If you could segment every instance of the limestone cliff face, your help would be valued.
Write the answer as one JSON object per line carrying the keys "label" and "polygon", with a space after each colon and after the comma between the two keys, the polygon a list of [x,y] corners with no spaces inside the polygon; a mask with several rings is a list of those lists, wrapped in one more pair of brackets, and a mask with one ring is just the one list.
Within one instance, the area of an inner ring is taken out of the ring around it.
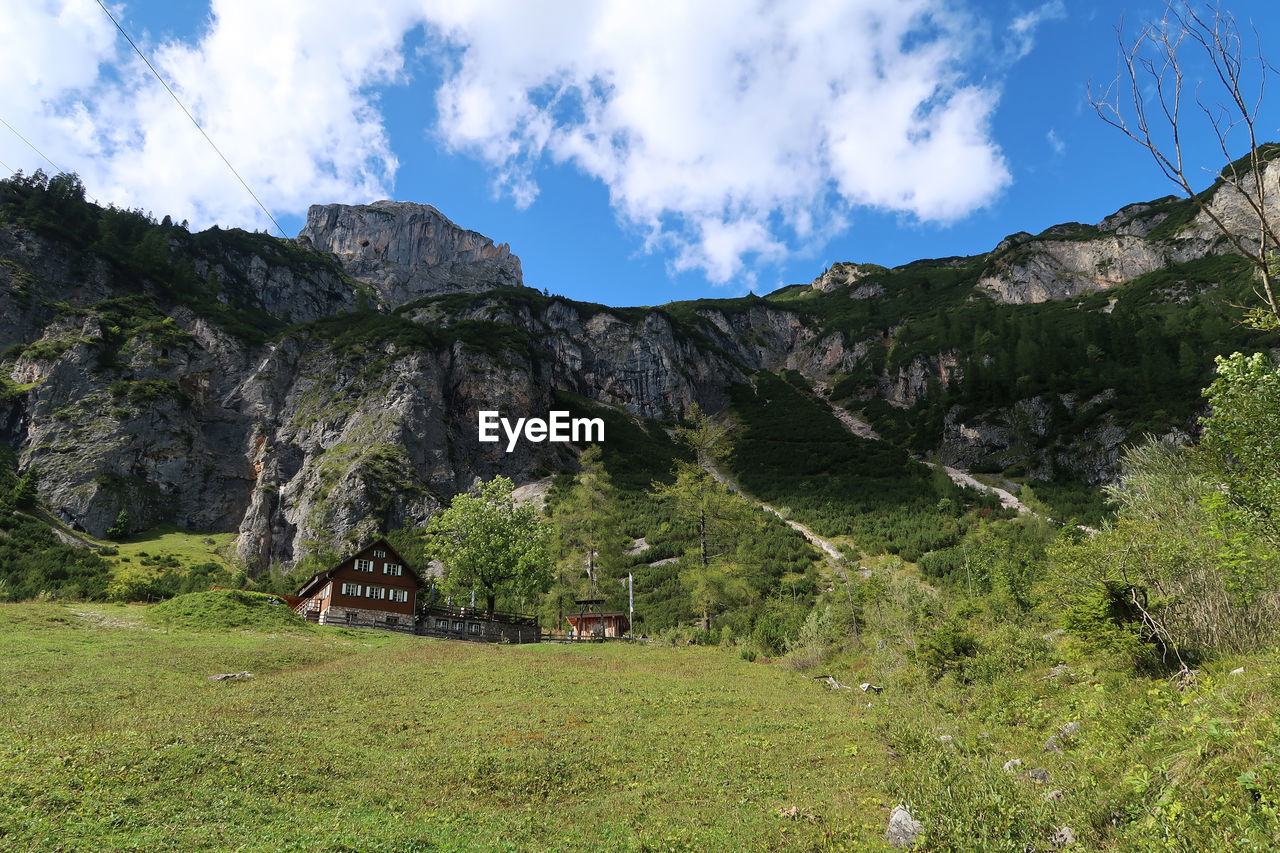
{"label": "limestone cliff face", "polygon": [[523,282],[520,262],[506,244],[495,245],[488,237],[459,227],[430,205],[380,200],[369,205],[313,205],[308,212],[307,222],[299,236],[299,241],[335,255],[349,276],[372,285],[385,302],[398,305],[426,295],[453,292],[477,292],[497,286],[520,286]]}
{"label": "limestone cliff face", "polygon": [[1028,452],[1058,426],[1056,420],[1076,418],[1102,406],[1114,395],[1104,394],[1078,401],[1073,395],[1039,396],[1024,399],[1009,409],[989,412],[975,420],[960,421],[958,408],[947,414],[938,459],[944,464],[966,469],[1003,468],[1023,464],[1027,478],[1051,480],[1058,476],[1071,475],[1090,484],[1100,484],[1113,479],[1123,447],[1132,438],[1110,413],[1104,413],[1067,443],[1040,453]]}
{"label": "limestone cliff face", "polygon": [[[40,492],[66,523],[100,537],[125,510],[135,531],[166,522],[197,530],[238,531],[237,553],[252,570],[292,563],[310,551],[343,549],[381,529],[423,522],[455,493],[499,472],[521,481],[535,472],[572,466],[574,453],[561,445],[520,443],[513,451],[478,440],[477,412],[493,408],[514,416],[546,415],[558,388],[650,418],[681,411],[694,401],[718,411],[730,385],[761,365],[780,363],[802,329],[794,317],[765,306],[698,336],[661,311],[611,310],[495,289],[518,273],[518,261],[479,236],[442,231],[445,247],[419,246],[419,254],[447,261],[480,291],[461,309],[428,300],[411,312],[357,311],[359,282],[323,254],[263,237],[201,235],[175,246],[224,306],[238,305],[291,327],[257,339],[238,334],[175,298],[158,283],[134,282],[125,300],[109,269],[53,239],[1,227],[0,340],[13,345],[3,363],[10,394],[0,402],[0,437],[17,450],[20,468],[40,471]],[[396,286],[380,289],[383,300],[422,295]]]}
{"label": "limestone cliff face", "polygon": [[1157,269],[1166,264],[1166,253],[1163,247],[1151,244],[1141,237],[1116,234],[1087,240],[1029,240],[1020,244],[1006,256],[995,259],[990,272],[979,280],[978,286],[990,292],[1002,301],[1012,304],[1024,304],[1071,298],[1115,286]]}
{"label": "limestone cliff face", "polygon": [[937,355],[913,358],[909,363],[893,371],[886,369],[881,373],[877,385],[877,395],[891,404],[900,408],[909,408],[925,398],[929,394],[931,384],[936,385],[937,389],[944,390],[960,378],[959,360],[954,353],[942,353]]}
{"label": "limestone cliff face", "polygon": [[[988,270],[977,285],[1005,303],[1024,304],[1071,298],[1123,284],[1172,262],[1182,262],[1234,250],[1206,211],[1197,212],[1188,224],[1156,240],[1151,234],[1171,215],[1172,196],[1149,203],[1129,205],[1090,228],[1082,225],[1055,226],[1036,238],[1026,233],[1010,236],[995,249]],[[1257,249],[1257,215],[1240,192],[1220,185],[1208,204],[1211,212],[1229,229],[1243,236],[1245,244]],[[1272,221],[1280,219],[1280,160],[1271,160],[1264,169],[1263,178],[1267,202],[1266,213]],[[1241,185],[1247,193],[1254,187],[1251,175]]]}

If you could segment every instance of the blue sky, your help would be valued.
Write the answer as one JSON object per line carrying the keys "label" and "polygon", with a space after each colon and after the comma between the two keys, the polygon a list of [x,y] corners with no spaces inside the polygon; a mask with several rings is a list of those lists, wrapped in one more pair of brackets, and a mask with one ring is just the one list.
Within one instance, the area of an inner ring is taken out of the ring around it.
{"label": "blue sky", "polygon": [[[917,258],[982,253],[1008,234],[1068,221],[1096,222],[1120,206],[1173,191],[1142,150],[1096,118],[1086,99],[1086,82],[1108,83],[1118,70],[1116,27],[1124,17],[1128,33],[1162,14],[1164,3],[1094,3],[1060,0],[869,0],[775,3],[555,2],[384,0],[359,11],[332,0],[271,3],[133,0],[108,4],[291,236],[303,225],[307,204],[393,198],[433,204],[459,224],[509,244],[522,259],[527,284],[571,297],[620,305],[765,291],[812,279],[837,260],[897,265]],[[270,224],[137,59],[93,0],[19,0],[0,35],[0,116],[62,168],[79,172],[95,198],[205,225],[261,228]],[[1228,3],[1242,25],[1256,27],[1266,53],[1280,58],[1280,12],[1273,0]],[[29,171],[49,165],[7,128],[0,126],[0,163]],[[1197,169],[1222,160],[1209,134],[1200,130],[1189,153]],[[1280,108],[1272,95],[1259,124],[1263,138],[1280,140]]]}

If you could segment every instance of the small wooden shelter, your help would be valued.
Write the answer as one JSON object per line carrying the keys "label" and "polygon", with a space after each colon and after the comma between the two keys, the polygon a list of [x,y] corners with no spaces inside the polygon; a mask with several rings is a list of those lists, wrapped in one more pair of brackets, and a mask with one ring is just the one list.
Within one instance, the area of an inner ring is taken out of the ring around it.
{"label": "small wooden shelter", "polygon": [[625,636],[631,627],[626,613],[619,611],[570,614],[566,617],[573,629],[574,636],[581,639],[600,638],[616,638]]}

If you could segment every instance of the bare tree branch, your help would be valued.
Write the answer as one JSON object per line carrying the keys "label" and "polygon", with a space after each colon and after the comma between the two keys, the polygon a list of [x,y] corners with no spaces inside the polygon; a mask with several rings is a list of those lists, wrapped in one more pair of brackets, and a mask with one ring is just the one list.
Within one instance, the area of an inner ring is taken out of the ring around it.
{"label": "bare tree branch", "polygon": [[[1247,54],[1236,18],[1218,5],[1206,5],[1201,12],[1190,0],[1170,0],[1160,21],[1146,24],[1131,41],[1125,39],[1123,20],[1117,30],[1122,68],[1111,84],[1096,92],[1090,85],[1089,100],[1099,118],[1147,150],[1162,173],[1190,199],[1233,249],[1249,261],[1258,277],[1257,295],[1263,306],[1260,321],[1269,328],[1280,328],[1280,303],[1276,291],[1276,255],[1280,248],[1280,237],[1267,209],[1266,162],[1276,153],[1259,145],[1258,127],[1268,76],[1276,70],[1263,56],[1260,35],[1253,29],[1256,55]],[[1184,134],[1192,125],[1183,111],[1185,81],[1199,53],[1213,72],[1195,89],[1194,99],[1227,164],[1214,173],[1216,192],[1196,193],[1189,176],[1184,155]],[[1231,223],[1211,203],[1223,189],[1240,202],[1247,211],[1249,225]],[[1233,158],[1230,151],[1242,132],[1249,148],[1245,157]],[[1206,84],[1215,94],[1205,96]]]}

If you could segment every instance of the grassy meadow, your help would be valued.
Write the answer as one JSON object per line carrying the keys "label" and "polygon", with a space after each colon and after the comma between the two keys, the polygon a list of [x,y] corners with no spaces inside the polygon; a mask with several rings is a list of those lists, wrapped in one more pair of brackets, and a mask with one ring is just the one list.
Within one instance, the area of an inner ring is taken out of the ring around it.
{"label": "grassy meadow", "polygon": [[[857,703],[780,667],[752,664],[720,649],[619,645],[499,647],[301,625],[260,608],[235,607],[216,598],[246,593],[206,593],[151,607],[76,603],[0,604],[0,700],[7,712],[0,726],[0,848],[19,850],[309,850],[344,851],[563,850],[603,846],[618,850],[861,849],[883,836],[883,767]],[[254,678],[211,682],[210,675],[250,670]],[[192,628],[206,606],[215,614],[203,632]],[[778,815],[795,805],[797,819]]]}

